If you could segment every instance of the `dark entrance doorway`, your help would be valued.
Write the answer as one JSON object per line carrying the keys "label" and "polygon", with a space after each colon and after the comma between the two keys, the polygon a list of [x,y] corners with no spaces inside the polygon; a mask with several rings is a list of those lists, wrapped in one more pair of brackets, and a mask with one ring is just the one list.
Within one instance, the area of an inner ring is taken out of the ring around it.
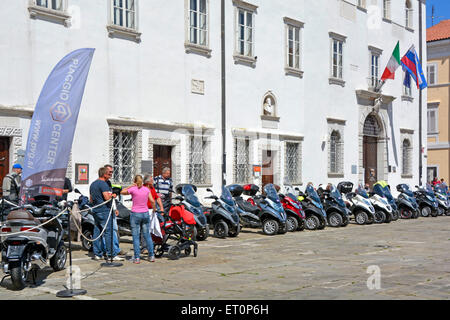
{"label": "dark entrance doorway", "polygon": [[3,178],[9,173],[9,156],[10,138],[8,137],[0,137],[0,194],[2,195],[3,190],[2,189]]}
{"label": "dark entrance doorway", "polygon": [[263,186],[268,183],[272,183],[272,185],[274,180],[273,177],[273,152],[270,150],[263,150],[262,153],[262,186]]}
{"label": "dark entrance doorway", "polygon": [[369,115],[366,119],[364,124],[363,133],[363,157],[364,179],[364,184],[369,184],[371,189],[373,185],[377,180],[379,175],[377,171],[378,165],[378,144],[381,130],[379,124],[377,120],[374,115]]}
{"label": "dark entrance doorway", "polygon": [[162,174],[162,172],[163,168],[167,167],[171,169],[172,172],[171,162],[172,146],[158,145],[153,145],[153,162],[154,160],[153,169],[153,176],[155,177]]}

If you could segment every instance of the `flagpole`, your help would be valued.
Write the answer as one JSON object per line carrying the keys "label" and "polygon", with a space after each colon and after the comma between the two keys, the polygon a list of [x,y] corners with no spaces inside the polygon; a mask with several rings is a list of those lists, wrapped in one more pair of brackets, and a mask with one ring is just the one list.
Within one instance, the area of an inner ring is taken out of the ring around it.
{"label": "flagpole", "polygon": [[[422,90],[419,90],[419,184],[421,187],[422,183],[422,176],[423,172],[422,159],[422,147],[423,149],[422,142]],[[422,23],[423,25],[422,16],[422,0],[419,0],[419,11],[418,9],[419,15],[419,56],[420,64],[423,65],[422,60]],[[419,83],[419,79],[417,79],[417,83]]]}

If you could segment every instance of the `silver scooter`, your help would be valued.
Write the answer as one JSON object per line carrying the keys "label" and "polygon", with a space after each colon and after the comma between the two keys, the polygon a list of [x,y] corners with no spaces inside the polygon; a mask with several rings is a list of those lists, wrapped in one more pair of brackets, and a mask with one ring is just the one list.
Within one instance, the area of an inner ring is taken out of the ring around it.
{"label": "silver scooter", "polygon": [[44,268],[49,264],[55,271],[59,271],[65,268],[67,257],[67,252],[63,240],[64,231],[59,218],[54,219],[42,227],[36,227],[55,217],[61,209],[52,205],[45,205],[39,208],[29,205],[27,205],[22,208],[14,210],[9,213],[5,222],[1,228],[1,238],[2,270],[6,274],[3,278],[10,276],[12,281],[12,288],[19,291],[25,287],[25,283],[31,274],[34,284],[36,284],[37,271]]}

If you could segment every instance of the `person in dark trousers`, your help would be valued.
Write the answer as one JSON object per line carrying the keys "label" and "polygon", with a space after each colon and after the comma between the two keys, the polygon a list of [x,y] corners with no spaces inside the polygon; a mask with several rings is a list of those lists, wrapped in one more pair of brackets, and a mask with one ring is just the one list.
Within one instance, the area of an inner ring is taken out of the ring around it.
{"label": "person in dark trousers", "polygon": [[73,190],[73,188],[71,182],[69,178],[65,177],[65,181],[64,183],[62,199],[67,201],[68,193],[72,192]]}
{"label": "person in dark trousers", "polygon": [[22,166],[17,163],[13,165],[12,172],[5,176],[2,183],[3,197],[7,200],[15,202],[18,202],[19,198],[21,181]]}
{"label": "person in dark trousers", "polygon": [[166,214],[169,212],[171,205],[171,192],[170,192],[173,188],[173,182],[170,176],[171,176],[171,172],[170,168],[166,167],[162,169],[162,174],[154,178],[154,185],[157,192],[162,201],[164,209],[164,211]]}
{"label": "person in dark trousers", "polygon": [[[111,224],[115,218],[114,215],[108,221],[108,217],[111,210],[112,203],[109,202],[93,209],[93,213],[95,224],[93,237],[94,239],[98,237],[103,229],[106,229],[102,237],[93,243],[93,249],[95,257],[95,260],[99,260],[103,259],[102,238],[104,238],[104,243],[106,250],[106,255],[112,256],[114,261],[121,261],[125,259],[118,256],[120,249],[116,248],[111,248],[111,238],[114,236],[111,233]],[[90,185],[90,199],[93,205],[96,206],[104,202],[116,197],[111,188],[106,181],[110,178],[111,173],[107,168],[103,167],[99,169],[98,174],[99,178]],[[106,224],[107,220],[108,224]]]}

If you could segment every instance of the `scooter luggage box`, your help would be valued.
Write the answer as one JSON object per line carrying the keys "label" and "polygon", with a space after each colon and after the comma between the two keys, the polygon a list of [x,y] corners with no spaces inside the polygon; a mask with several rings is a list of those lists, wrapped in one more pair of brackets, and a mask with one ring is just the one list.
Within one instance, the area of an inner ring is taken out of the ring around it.
{"label": "scooter luggage box", "polygon": [[241,185],[235,184],[227,186],[230,192],[233,197],[239,197],[243,193],[244,189]]}
{"label": "scooter luggage box", "polygon": [[183,195],[182,191],[183,187],[187,185],[191,185],[195,193],[196,191],[197,193],[197,187],[195,185],[191,184],[178,184],[175,188],[176,193],[182,195]]}
{"label": "scooter luggage box", "polygon": [[352,192],[353,188],[353,183],[348,181],[346,181],[338,183],[337,188],[342,194],[346,194]]}
{"label": "scooter luggage box", "polygon": [[244,195],[251,196],[255,196],[258,191],[259,191],[259,187],[257,185],[253,184],[248,184],[243,187],[244,191],[243,190]]}

